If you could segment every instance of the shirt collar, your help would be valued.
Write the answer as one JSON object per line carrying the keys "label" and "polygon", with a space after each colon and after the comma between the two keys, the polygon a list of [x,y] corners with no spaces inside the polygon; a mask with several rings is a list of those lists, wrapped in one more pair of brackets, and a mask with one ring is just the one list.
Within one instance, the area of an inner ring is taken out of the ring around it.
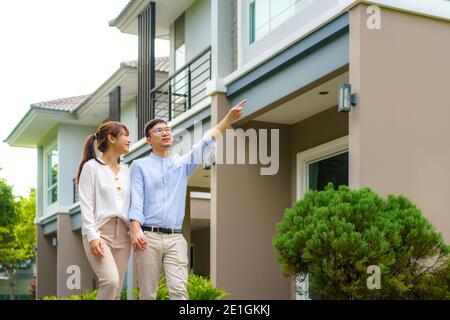
{"label": "shirt collar", "polygon": [[171,156],[166,157],[162,157],[152,152],[150,154],[150,158],[158,160],[163,161],[167,160],[171,158]]}

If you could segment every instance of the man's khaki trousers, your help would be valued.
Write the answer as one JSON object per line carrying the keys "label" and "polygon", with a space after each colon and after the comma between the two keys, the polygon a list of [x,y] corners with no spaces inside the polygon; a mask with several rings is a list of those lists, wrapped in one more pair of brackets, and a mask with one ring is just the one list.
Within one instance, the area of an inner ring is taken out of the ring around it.
{"label": "man's khaki trousers", "polygon": [[151,232],[145,231],[144,233],[149,241],[147,247],[144,251],[136,250],[136,257],[138,285],[140,291],[139,300],[155,300],[156,298],[159,280],[162,266],[164,268],[169,295],[170,300],[188,300],[187,290],[188,268],[187,243],[182,234],[165,234],[157,232]]}

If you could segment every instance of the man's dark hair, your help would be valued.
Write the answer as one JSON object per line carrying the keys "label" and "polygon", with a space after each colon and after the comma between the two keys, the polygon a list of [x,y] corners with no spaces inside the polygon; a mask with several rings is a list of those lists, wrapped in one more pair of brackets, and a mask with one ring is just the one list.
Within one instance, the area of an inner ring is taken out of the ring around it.
{"label": "man's dark hair", "polygon": [[159,118],[155,118],[148,122],[144,127],[144,131],[145,137],[148,137],[151,129],[157,124],[159,123],[163,123],[167,125],[167,122],[163,119]]}

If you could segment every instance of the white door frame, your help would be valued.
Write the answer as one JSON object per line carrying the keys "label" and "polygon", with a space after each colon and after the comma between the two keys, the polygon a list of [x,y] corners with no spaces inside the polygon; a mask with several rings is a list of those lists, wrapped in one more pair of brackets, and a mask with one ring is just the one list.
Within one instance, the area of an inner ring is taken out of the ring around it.
{"label": "white door frame", "polygon": [[[298,202],[303,197],[305,192],[308,190],[309,178],[308,166],[310,163],[320,161],[343,153],[348,152],[348,135],[343,137],[342,137],[323,144],[304,151],[297,153],[296,160],[296,198]],[[303,295],[296,294],[296,300],[309,300],[310,298],[308,292],[308,277],[303,283],[294,283],[307,293]]]}

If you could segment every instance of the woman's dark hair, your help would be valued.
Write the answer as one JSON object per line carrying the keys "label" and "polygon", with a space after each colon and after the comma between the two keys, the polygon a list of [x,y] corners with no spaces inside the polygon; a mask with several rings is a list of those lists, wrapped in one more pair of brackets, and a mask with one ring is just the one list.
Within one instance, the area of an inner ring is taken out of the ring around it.
{"label": "woman's dark hair", "polygon": [[108,146],[108,134],[116,138],[122,133],[123,129],[128,136],[129,132],[128,128],[123,124],[119,122],[115,121],[109,121],[104,123],[97,128],[96,132],[88,137],[85,142],[83,152],[82,159],[79,165],[78,170],[76,177],[76,182],[79,183],[81,172],[85,163],[90,160],[93,159],[102,164],[96,157],[95,146],[95,140],[97,140],[97,149],[103,153],[107,150]]}

